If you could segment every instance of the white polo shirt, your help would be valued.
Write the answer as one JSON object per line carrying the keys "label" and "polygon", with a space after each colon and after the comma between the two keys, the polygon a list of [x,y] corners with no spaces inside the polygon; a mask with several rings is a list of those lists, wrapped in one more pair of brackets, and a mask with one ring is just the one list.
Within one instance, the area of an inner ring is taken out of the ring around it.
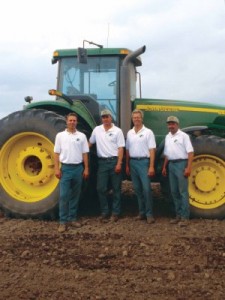
{"label": "white polo shirt", "polygon": [[128,131],[126,143],[126,148],[129,152],[129,156],[132,157],[150,157],[150,153],[149,150],[152,149],[156,148],[155,136],[154,135],[152,130],[148,128],[147,128],[143,125],[141,129],[137,132],[135,132],[134,128],[133,128]]}
{"label": "white polo shirt", "polygon": [[82,154],[84,153],[88,153],[89,149],[87,140],[86,135],[81,132],[77,131],[73,133],[68,132],[67,129],[66,130],[57,134],[55,140],[54,152],[59,154],[59,159],[61,163],[70,164],[78,164],[82,162],[83,162],[83,158]]}
{"label": "white polo shirt", "polygon": [[103,124],[102,125],[96,126],[93,131],[89,140],[90,144],[94,144],[96,143],[98,157],[107,157],[118,156],[118,148],[126,146],[125,145],[125,141],[124,136],[121,129],[116,126],[113,123],[112,126],[109,130],[105,130]]}
{"label": "white polo shirt", "polygon": [[191,143],[190,138],[187,134],[179,129],[178,130],[174,135],[170,132],[166,135],[165,142],[164,151],[164,155],[169,159],[167,160],[182,159],[187,159],[188,157],[188,153],[193,152],[193,147]]}

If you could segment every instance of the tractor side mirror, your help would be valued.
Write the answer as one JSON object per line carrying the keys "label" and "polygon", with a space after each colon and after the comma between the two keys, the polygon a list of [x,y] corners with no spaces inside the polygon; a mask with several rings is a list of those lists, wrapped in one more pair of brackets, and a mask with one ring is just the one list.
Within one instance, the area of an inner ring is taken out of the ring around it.
{"label": "tractor side mirror", "polygon": [[78,50],[78,63],[85,64],[87,64],[87,49],[79,47]]}

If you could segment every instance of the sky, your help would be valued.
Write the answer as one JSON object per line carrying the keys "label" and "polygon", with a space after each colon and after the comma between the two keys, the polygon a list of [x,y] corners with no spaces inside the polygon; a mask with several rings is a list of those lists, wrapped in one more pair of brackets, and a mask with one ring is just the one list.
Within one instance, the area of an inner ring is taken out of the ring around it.
{"label": "sky", "polygon": [[142,66],[138,68],[142,79],[142,98],[171,99],[206,102],[225,106],[225,0],[116,0],[112,1],[92,0],[81,1],[77,0],[38,0],[3,0],[1,4],[0,33],[0,118],[23,108],[25,96],[32,96],[34,101],[45,100],[54,100],[54,98],[48,95],[48,90],[56,87],[57,64],[52,66],[51,61],[53,50],[82,47],[84,39],[102,44],[106,47],[124,47],[134,51],[144,45],[146,46],[146,51],[142,56]]}

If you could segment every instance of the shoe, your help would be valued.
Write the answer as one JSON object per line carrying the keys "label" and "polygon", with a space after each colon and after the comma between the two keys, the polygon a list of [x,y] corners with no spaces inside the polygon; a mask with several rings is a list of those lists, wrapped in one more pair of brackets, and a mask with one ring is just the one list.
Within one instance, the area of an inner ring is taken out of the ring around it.
{"label": "shoe", "polygon": [[146,220],[146,216],[144,215],[139,214],[135,219],[138,221],[141,220]]}
{"label": "shoe", "polygon": [[184,227],[188,226],[189,222],[189,220],[187,219],[181,219],[178,224],[180,227]]}
{"label": "shoe", "polygon": [[58,228],[58,232],[61,233],[65,232],[67,229],[67,228],[66,224],[60,224]]}
{"label": "shoe", "polygon": [[105,222],[108,218],[108,215],[104,214],[102,214],[99,219],[101,222]]}
{"label": "shoe", "polygon": [[82,227],[81,223],[80,223],[77,221],[71,221],[70,223],[69,221],[69,226],[76,228],[78,228]]}
{"label": "shoe", "polygon": [[178,224],[179,223],[181,219],[180,216],[176,216],[176,218],[171,220],[170,219],[170,224]]}
{"label": "shoe", "polygon": [[155,219],[151,216],[147,217],[147,222],[148,224],[152,224],[155,223]]}
{"label": "shoe", "polygon": [[117,215],[112,215],[110,219],[112,222],[117,222],[119,220],[119,216]]}

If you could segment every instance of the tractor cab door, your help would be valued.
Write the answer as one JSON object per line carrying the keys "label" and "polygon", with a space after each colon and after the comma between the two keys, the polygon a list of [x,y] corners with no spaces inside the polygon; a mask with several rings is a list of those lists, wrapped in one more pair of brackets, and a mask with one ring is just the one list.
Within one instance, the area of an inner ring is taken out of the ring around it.
{"label": "tractor cab door", "polygon": [[81,100],[89,110],[98,124],[100,121],[100,111],[103,109],[109,109],[112,113],[115,124],[118,123],[119,115],[119,84],[120,80],[119,76],[120,64],[120,58],[118,57],[107,56],[103,57],[92,56],[88,56],[87,63],[79,63],[77,57],[64,57],[59,60],[59,69],[57,87],[58,90],[67,95],[74,100]]}

